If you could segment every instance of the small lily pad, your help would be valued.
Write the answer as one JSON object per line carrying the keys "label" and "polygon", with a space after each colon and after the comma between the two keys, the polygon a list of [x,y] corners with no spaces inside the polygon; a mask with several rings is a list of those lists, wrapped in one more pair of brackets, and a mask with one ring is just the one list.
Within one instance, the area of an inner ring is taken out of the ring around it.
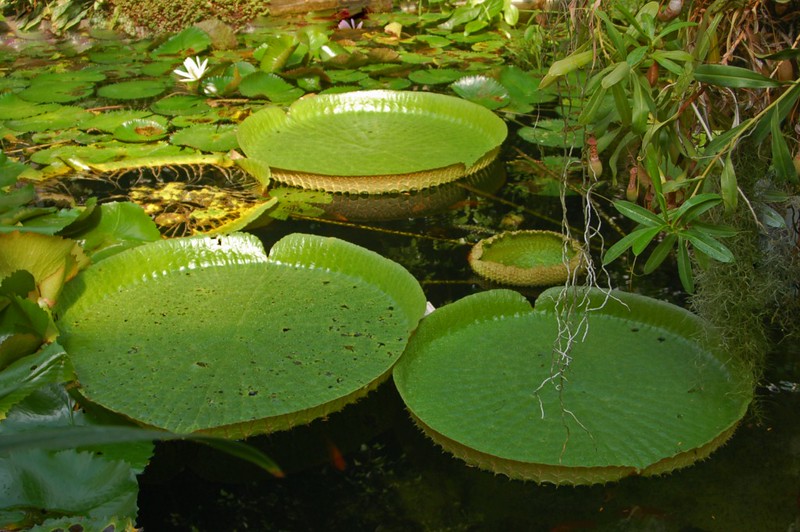
{"label": "small lily pad", "polygon": [[39,104],[22,99],[15,93],[0,94],[0,120],[14,120],[21,119],[43,114],[60,108],[59,104]]}
{"label": "small lily pad", "polygon": [[193,147],[202,151],[213,152],[226,152],[238,148],[238,142],[236,138],[236,132],[237,126],[233,125],[208,125],[202,124],[184,128],[174,133],[170,139],[171,143],[176,145]]}
{"label": "small lily pad", "polygon": [[93,115],[89,112],[79,107],[65,106],[60,106],[51,111],[26,118],[6,121],[5,125],[9,128],[17,131],[24,132],[44,131],[61,129],[65,129],[79,125],[82,121],[90,119]]}
{"label": "small lily pad", "polygon": [[489,109],[497,109],[508,104],[510,100],[509,92],[497,80],[485,76],[475,75],[464,77],[450,85],[454,92],[463,98],[488,108]]}
{"label": "small lily pad", "polygon": [[62,80],[42,81],[36,80],[32,84],[22,91],[18,93],[20,97],[30,101],[41,103],[63,103],[75,101],[86,98],[94,92],[94,86],[91,82]]}
{"label": "small lily pad", "polygon": [[201,29],[195,26],[191,26],[171,37],[152,52],[153,57],[169,55],[182,56],[192,56],[204,51],[211,45],[211,39],[207,33]]}
{"label": "small lily pad", "polygon": [[159,114],[172,116],[201,114],[211,109],[203,97],[192,95],[172,95],[158,100],[152,104],[150,108],[154,112]]}
{"label": "small lily pad", "polygon": [[299,98],[305,94],[303,90],[292,85],[279,76],[273,73],[259,72],[255,72],[243,78],[237,90],[244,96],[250,98],[267,98],[273,102],[284,103],[289,103]]}
{"label": "small lily pad", "polygon": [[98,89],[97,94],[102,97],[114,100],[127,100],[151,98],[164,92],[166,86],[162,81],[152,80],[130,80],[103,86]]}
{"label": "small lily pad", "polygon": [[118,140],[126,142],[146,142],[160,139],[166,137],[168,133],[166,125],[166,120],[157,116],[149,119],[135,119],[124,122],[116,128],[113,132],[114,137]]}
{"label": "small lily pad", "polygon": [[521,286],[551,286],[563,283],[582,270],[585,264],[583,250],[578,242],[554,231],[534,230],[505,232],[480,241],[472,249],[468,258],[469,265],[478,275],[502,284]]}
{"label": "small lily pad", "polygon": [[413,71],[409,74],[408,78],[415,83],[423,85],[434,85],[451,83],[463,77],[464,72],[456,69],[440,68],[442,69],[430,69]]}
{"label": "small lily pad", "polygon": [[547,147],[562,148],[578,147],[583,145],[584,128],[577,124],[571,125],[571,121],[566,123],[563,119],[544,119],[539,121],[533,126],[526,126],[519,129],[518,134],[522,139],[532,143]]}
{"label": "small lily pad", "polygon": [[119,110],[115,111],[103,112],[84,122],[79,127],[84,130],[97,130],[111,133],[125,122],[132,120],[144,118],[153,114],[147,111],[133,110]]}

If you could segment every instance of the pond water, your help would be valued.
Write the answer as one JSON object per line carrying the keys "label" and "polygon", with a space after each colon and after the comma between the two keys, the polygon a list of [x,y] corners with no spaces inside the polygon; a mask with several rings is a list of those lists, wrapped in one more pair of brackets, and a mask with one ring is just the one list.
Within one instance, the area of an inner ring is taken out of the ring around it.
{"label": "pond water", "polygon": [[[632,478],[601,486],[571,488],[514,481],[469,467],[439,450],[411,421],[391,380],[358,403],[311,425],[249,441],[278,462],[287,474],[283,479],[273,478],[251,466],[201,446],[183,442],[158,444],[155,456],[140,480],[139,523],[146,530],[262,530],[395,531],[436,530],[643,530],[664,531],[800,530],[800,393],[790,385],[800,379],[800,349],[785,345],[771,356],[765,384],[759,390],[757,414],[748,416],[729,442],[701,463],[658,478]],[[561,205],[557,198],[532,194],[533,172],[520,170],[526,157],[542,155],[538,147],[512,140],[503,150],[502,159],[508,170],[507,184],[493,196],[470,194],[436,215],[383,222],[293,219],[275,222],[254,231],[268,249],[281,237],[294,231],[334,236],[362,245],[404,265],[420,282],[429,300],[437,307],[491,287],[473,276],[465,259],[471,242],[507,227],[560,230]],[[622,265],[609,272],[612,284],[680,304],[685,303],[675,271],[669,267],[632,284]],[[12,144],[19,154],[38,143],[101,142],[97,132],[76,131],[70,140],[60,130]],[[112,50],[97,51],[93,63],[114,65],[124,73],[104,70],[109,79],[126,79],[156,62],[122,65]],[[25,61],[6,55],[6,72],[24,62],[32,68],[30,75],[4,76],[5,88],[36,79],[42,59]],[[570,224],[579,227],[583,224],[580,199],[570,196],[566,202]],[[93,98],[74,102],[86,107],[99,107],[110,102]],[[103,187],[83,182],[84,194],[95,193]],[[508,121],[512,129],[530,119],[517,116]],[[76,53],[72,60],[85,67],[87,54]],[[28,48],[41,58],[48,45]],[[524,292],[533,301],[538,291]]]}

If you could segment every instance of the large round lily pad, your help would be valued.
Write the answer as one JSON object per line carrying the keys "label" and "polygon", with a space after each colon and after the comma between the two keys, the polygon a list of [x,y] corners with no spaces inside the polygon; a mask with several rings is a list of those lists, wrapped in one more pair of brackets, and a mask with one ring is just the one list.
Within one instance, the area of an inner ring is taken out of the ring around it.
{"label": "large round lily pad", "polygon": [[291,185],[334,192],[377,193],[416,190],[452,181],[485,167],[494,159],[507,133],[504,121],[484,107],[455,97],[432,93],[375,90],[320,95],[295,101],[287,111],[277,107],[269,107],[251,115],[240,125],[238,133],[239,145],[248,157],[270,166],[273,178]]}
{"label": "large round lily pad", "polygon": [[[645,297],[614,291],[608,301],[600,290],[575,290],[568,293],[576,296],[578,309],[604,307],[589,314],[587,335],[580,335],[570,354],[572,359],[561,380],[553,351],[558,332],[556,305],[561,289],[553,288],[540,295],[534,310],[523,296],[505,289],[475,294],[439,309],[422,321],[394,372],[394,380],[415,421],[440,445],[468,463],[513,477],[551,483],[584,484],[612,481],[631,475],[656,475],[702,460],[730,437],[753,397],[750,374],[730,363],[705,322],[679,307]],[[566,299],[558,309],[576,302]]]}
{"label": "large round lily pad", "polygon": [[236,233],[223,237],[199,237],[159,241],[128,250],[96,264],[66,286],[56,310],[61,341],[73,361],[81,392],[85,398],[142,424],[178,432],[208,432],[234,438],[289,428],[328,414],[361,397],[385,379],[406,345],[407,338],[424,312],[425,299],[417,281],[399,265],[363,248],[336,239],[297,234],[280,239],[267,257],[257,238]]}

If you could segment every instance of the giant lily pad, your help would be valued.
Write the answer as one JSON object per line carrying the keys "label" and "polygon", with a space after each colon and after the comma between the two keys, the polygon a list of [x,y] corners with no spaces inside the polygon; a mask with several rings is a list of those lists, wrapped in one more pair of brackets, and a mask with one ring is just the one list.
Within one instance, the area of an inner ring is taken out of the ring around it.
{"label": "giant lily pad", "polygon": [[[679,307],[634,294],[613,292],[608,300],[600,289],[567,291],[567,300],[557,307],[560,289],[554,288],[541,294],[534,309],[520,294],[505,289],[472,295],[435,311],[421,322],[394,372],[394,380],[414,419],[437,443],[468,463],[513,477],[558,484],[589,484],[616,480],[631,475],[656,475],[686,466],[709,455],[731,436],[752,398],[752,380],[745,370],[731,364],[706,322]],[[586,336],[580,334],[570,353],[571,362],[560,379],[553,349],[559,332],[558,311],[574,303],[580,313],[588,306],[601,309],[589,312]]]}
{"label": "giant lily pad", "polygon": [[484,168],[495,158],[507,132],[505,123],[492,112],[478,105],[458,98],[432,93],[376,90],[323,95],[295,101],[286,112],[276,107],[268,107],[243,120],[238,132],[239,145],[248,157],[270,166],[273,178],[291,185],[335,192],[376,193],[415,190],[449,182]]}
{"label": "giant lily pad", "polygon": [[73,361],[81,393],[89,400],[144,424],[177,432],[215,433],[234,438],[289,428],[326,415],[363,396],[386,378],[425,309],[425,299],[416,280],[402,267],[367,250],[336,239],[297,234],[287,236],[274,245],[268,258],[257,238],[242,233],[223,237],[201,237],[165,240],[131,249],[99,262],[67,286],[55,311],[64,346]]}

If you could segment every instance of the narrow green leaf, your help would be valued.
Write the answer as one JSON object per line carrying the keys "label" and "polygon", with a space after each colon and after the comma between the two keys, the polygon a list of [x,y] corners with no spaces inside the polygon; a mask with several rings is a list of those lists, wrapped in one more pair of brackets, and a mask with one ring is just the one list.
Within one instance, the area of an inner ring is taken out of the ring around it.
{"label": "narrow green leaf", "polygon": [[595,122],[593,121],[598,111],[602,106],[607,92],[605,88],[599,86],[592,94],[580,114],[578,120],[579,123],[584,125]]}
{"label": "narrow green leaf", "polygon": [[731,140],[739,135],[743,130],[752,126],[752,120],[747,120],[735,127],[720,134],[715,137],[705,146],[704,151],[705,156],[710,157],[717,154],[720,151],[727,147],[727,145]]}
{"label": "narrow green leaf", "polygon": [[800,58],[800,48],[787,48],[774,53],[766,54],[756,54],[757,58],[777,61],[798,58]]}
{"label": "narrow green leaf", "polygon": [[713,237],[721,237],[719,238],[731,237],[736,235],[740,232],[732,227],[723,225],[704,223],[695,221],[691,223],[691,227],[698,230]]}
{"label": "narrow green leaf", "polygon": [[674,234],[669,234],[658,244],[648,258],[643,269],[644,273],[647,274],[651,273],[662,264],[674,246],[678,236]]}
{"label": "narrow green leaf", "polygon": [[725,263],[731,262],[735,259],[733,253],[723,244],[714,238],[694,228],[690,228],[680,232],[693,246],[713,259]]}
{"label": "narrow green leaf", "polygon": [[694,293],[694,283],[690,258],[688,252],[688,244],[684,239],[680,238],[678,240],[678,249],[677,260],[679,277],[684,290],[688,293]]}
{"label": "narrow green leaf", "polygon": [[586,65],[593,60],[594,54],[593,50],[588,50],[581,52],[577,52],[560,60],[553,63],[539,85],[540,89],[545,88],[557,79]]}
{"label": "narrow green leaf", "polygon": [[646,146],[645,151],[644,165],[646,170],[649,175],[655,193],[656,199],[666,222],[669,223],[669,213],[667,209],[666,202],[662,189],[660,168],[658,162],[658,156],[654,148],[651,144]]}
{"label": "narrow green leaf", "polygon": [[773,119],[773,115],[777,115],[779,121],[782,122],[800,98],[800,83],[796,82],[777,102],[770,105],[770,107],[754,127],[751,137],[754,144],[760,144],[771,131],[771,123]]}
{"label": "narrow green leaf", "polygon": [[597,16],[603,20],[606,30],[606,34],[612,42],[613,45],[620,59],[625,57],[627,48],[624,41],[624,36],[616,27],[605,12],[601,11],[596,11]]}
{"label": "narrow green leaf", "polygon": [[639,256],[649,245],[656,236],[662,231],[662,227],[651,227],[641,232],[633,242],[631,246],[634,255]]}
{"label": "narrow green leaf", "polygon": [[760,204],[758,210],[759,219],[765,226],[776,228],[786,228],[786,219],[770,206],[765,204]]}
{"label": "narrow green leaf", "polygon": [[738,188],[735,170],[729,153],[726,157],[723,164],[723,169],[720,176],[720,188],[726,212],[732,212],[736,209],[738,202]]}
{"label": "narrow green leaf", "polygon": [[630,72],[630,66],[625,60],[616,64],[612,71],[602,79],[601,83],[602,87],[607,88],[611,87],[617,84],[627,77]]}
{"label": "narrow green leaf", "polygon": [[616,84],[611,87],[612,95],[613,95],[617,111],[619,114],[621,123],[624,125],[630,125],[632,120],[631,107],[630,103],[627,97],[627,94],[621,84]]}
{"label": "narrow green leaf", "polygon": [[642,228],[640,227],[630,233],[622,238],[609,248],[605,252],[603,256],[603,264],[605,265],[610,263],[623,254],[626,250],[632,246],[633,242],[637,240],[643,232],[648,231],[649,227]]}
{"label": "narrow green leaf", "polygon": [[676,20],[665,27],[662,30],[656,37],[656,39],[664,39],[668,35],[675,32],[687,27],[692,27],[697,26],[697,23],[685,21]]}
{"label": "narrow green leaf", "polygon": [[749,69],[727,65],[713,64],[704,64],[696,66],[694,74],[696,80],[701,82],[719,86],[735,88],[773,88],[781,86],[782,83],[771,79]]}
{"label": "narrow green leaf", "polygon": [[706,193],[694,196],[685,201],[674,213],[676,221],[681,220],[688,223],[710,209],[722,202],[722,198],[719,194],[711,193]]}
{"label": "narrow green leaf", "polygon": [[644,58],[649,48],[645,46],[640,46],[635,49],[629,53],[625,59],[627,63],[631,68],[635,68]]}
{"label": "narrow green leaf", "polygon": [[662,55],[653,54],[653,59],[666,69],[674,74],[679,75],[683,74],[684,68],[679,65],[673,61],[667,58]]}
{"label": "narrow green leaf", "polygon": [[650,107],[647,100],[650,97],[643,90],[641,85],[635,77],[632,81],[633,89],[633,107],[631,115],[631,123],[633,131],[641,135],[646,129],[650,113]]}
{"label": "narrow green leaf", "polygon": [[623,200],[620,200],[613,202],[614,207],[623,215],[647,227],[661,227],[666,225],[664,220],[660,217],[652,212],[634,203]]}
{"label": "narrow green leaf", "polygon": [[771,143],[772,155],[772,165],[776,172],[778,178],[783,181],[796,182],[798,178],[788,146],[781,130],[779,117],[774,112],[771,119],[771,129],[772,139]]}

